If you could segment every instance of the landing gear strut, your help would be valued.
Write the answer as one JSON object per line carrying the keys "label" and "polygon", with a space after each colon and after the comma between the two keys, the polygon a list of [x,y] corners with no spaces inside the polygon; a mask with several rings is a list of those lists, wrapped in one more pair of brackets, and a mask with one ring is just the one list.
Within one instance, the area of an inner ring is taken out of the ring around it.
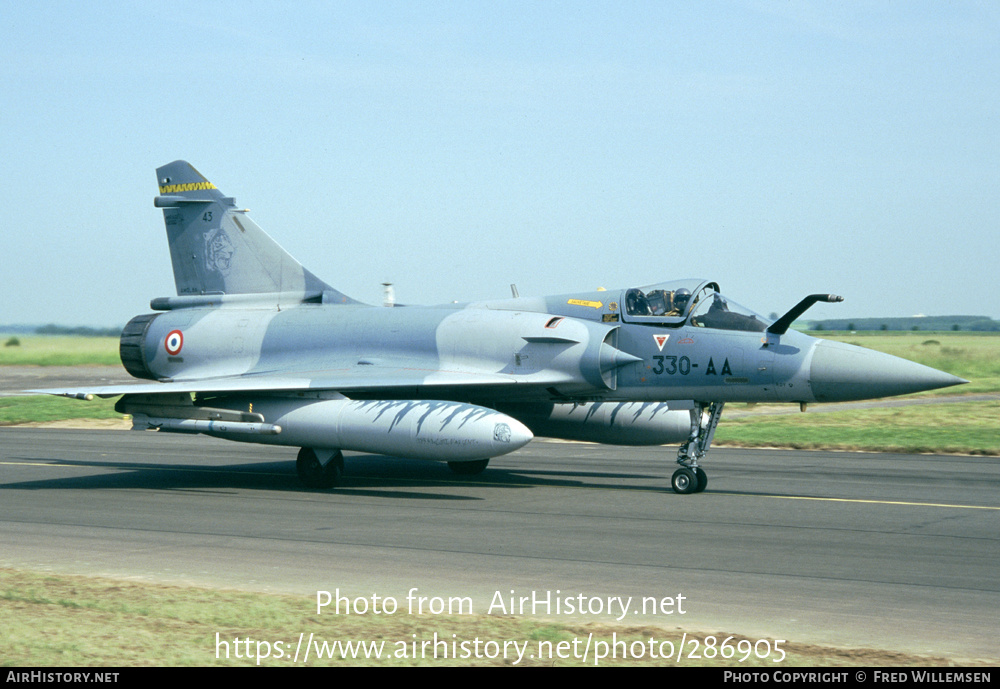
{"label": "landing gear strut", "polygon": [[299,478],[306,487],[316,489],[328,489],[336,486],[343,474],[344,468],[343,456],[341,451],[306,448],[302,448],[298,454],[296,467]]}
{"label": "landing gear strut", "polygon": [[716,402],[711,404],[697,403],[691,413],[692,422],[690,438],[678,449],[677,462],[681,467],[672,475],[671,484],[674,491],[679,494],[699,493],[705,490],[708,481],[706,473],[698,464],[704,458],[710,446],[724,406],[724,402]]}

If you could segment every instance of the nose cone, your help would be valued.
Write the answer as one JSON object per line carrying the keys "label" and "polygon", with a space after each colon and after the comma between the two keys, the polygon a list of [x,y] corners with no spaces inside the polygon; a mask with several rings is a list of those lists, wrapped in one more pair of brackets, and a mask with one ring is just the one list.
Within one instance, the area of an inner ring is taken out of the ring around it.
{"label": "nose cone", "polygon": [[810,383],[815,399],[821,402],[847,401],[878,398],[913,393],[967,383],[968,381],[920,364],[879,352],[837,342],[822,340],[815,345],[810,370]]}

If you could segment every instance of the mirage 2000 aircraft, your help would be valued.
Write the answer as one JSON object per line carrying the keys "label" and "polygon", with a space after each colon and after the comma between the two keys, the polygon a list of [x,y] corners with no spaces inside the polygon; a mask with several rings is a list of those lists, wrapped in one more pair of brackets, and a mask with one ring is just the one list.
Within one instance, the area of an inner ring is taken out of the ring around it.
{"label": "mirage 2000 aircraft", "polygon": [[125,326],[120,343],[121,362],[132,376],[149,381],[130,385],[40,391],[80,398],[122,396],[115,409],[132,415],[134,429],[206,434],[232,440],[300,447],[296,470],[307,487],[334,487],[343,471],[343,450],[444,461],[458,474],[475,474],[485,470],[490,458],[517,450],[537,436],[626,445],[680,444],[671,488],[681,494],[702,492],[708,483],[702,465],[726,402],[837,402],[905,394],[964,383],[963,379],[868,349],[813,338],[789,329],[790,324],[816,301],[841,301],[833,295],[810,295],[775,322],[761,317],[724,296],[715,281],[689,280],[615,290],[432,306],[381,307],[362,304],[333,289],[285,252],[227,197],[188,163],[178,160],[157,170],[159,193],[153,204],[163,210],[178,296],[153,299],[152,313],[135,317]]}

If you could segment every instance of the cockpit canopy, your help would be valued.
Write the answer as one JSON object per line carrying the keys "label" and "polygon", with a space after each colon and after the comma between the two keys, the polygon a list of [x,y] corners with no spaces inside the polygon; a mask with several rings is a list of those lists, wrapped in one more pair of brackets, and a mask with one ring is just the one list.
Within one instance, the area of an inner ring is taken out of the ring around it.
{"label": "cockpit canopy", "polygon": [[657,324],[672,327],[678,327],[687,323],[691,326],[727,330],[764,332],[770,321],[720,295],[717,283],[703,280],[679,280],[638,288],[626,289],[624,297],[624,321],[629,322]]}

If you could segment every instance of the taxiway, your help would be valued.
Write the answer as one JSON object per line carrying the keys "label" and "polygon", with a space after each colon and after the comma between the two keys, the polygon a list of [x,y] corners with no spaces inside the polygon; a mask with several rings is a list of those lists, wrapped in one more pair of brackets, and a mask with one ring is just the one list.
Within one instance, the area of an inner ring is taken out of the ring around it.
{"label": "taxiway", "polygon": [[998,659],[1000,530],[1000,460],[995,458],[715,449],[707,463],[709,489],[702,495],[678,496],[668,488],[675,450],[536,441],[516,453],[493,460],[484,474],[471,480],[451,474],[443,464],[348,454],[344,486],[331,492],[301,489],[294,471],[294,450],[159,433],[2,428],[0,438],[0,566],[164,582],[302,594],[307,609],[318,590],[404,598],[415,587],[421,595],[469,597],[483,613],[496,593],[655,597],[685,596],[686,614],[654,615],[631,610],[621,623],[727,633],[973,659]]}

